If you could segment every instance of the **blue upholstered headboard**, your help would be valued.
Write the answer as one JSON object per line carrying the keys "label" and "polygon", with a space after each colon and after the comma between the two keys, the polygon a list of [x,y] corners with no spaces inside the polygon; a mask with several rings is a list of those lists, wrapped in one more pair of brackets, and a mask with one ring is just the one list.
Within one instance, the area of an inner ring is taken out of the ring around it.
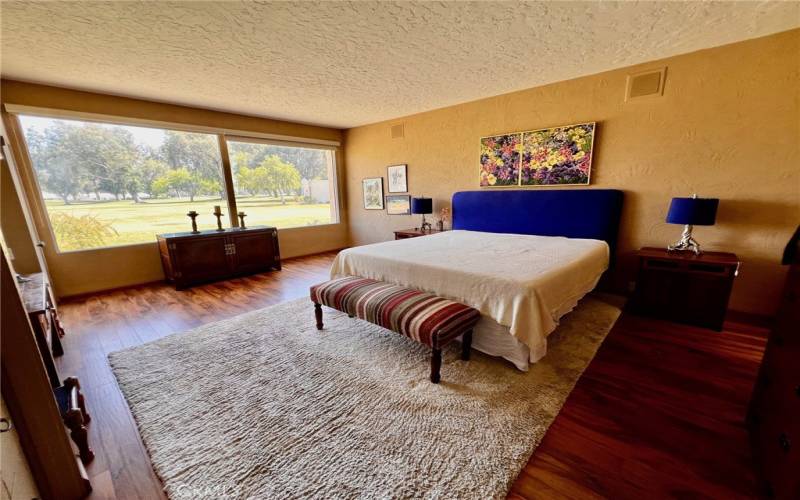
{"label": "blue upholstered headboard", "polygon": [[453,229],[460,229],[477,231],[596,239],[605,241],[610,245],[612,260],[615,253],[616,242],[624,192],[618,190],[596,189],[567,190],[521,190],[471,191],[455,192],[452,201]]}

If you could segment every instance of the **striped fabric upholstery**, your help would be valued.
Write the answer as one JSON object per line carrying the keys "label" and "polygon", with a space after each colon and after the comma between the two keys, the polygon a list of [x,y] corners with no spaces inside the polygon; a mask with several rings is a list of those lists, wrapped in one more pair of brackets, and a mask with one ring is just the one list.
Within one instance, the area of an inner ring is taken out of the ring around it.
{"label": "striped fabric upholstery", "polygon": [[379,281],[358,277],[345,277],[325,282],[311,287],[310,293],[312,302],[322,304],[401,334],[436,349],[440,348],[455,338],[471,329],[481,317],[479,311],[471,307],[421,291]]}

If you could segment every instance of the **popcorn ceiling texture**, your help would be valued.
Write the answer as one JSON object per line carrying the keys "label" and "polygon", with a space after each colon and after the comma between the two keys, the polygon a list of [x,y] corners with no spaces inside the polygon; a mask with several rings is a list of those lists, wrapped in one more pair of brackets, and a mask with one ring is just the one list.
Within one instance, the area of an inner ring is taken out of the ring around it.
{"label": "popcorn ceiling texture", "polygon": [[361,125],[563,80],[790,29],[800,24],[800,4],[776,2],[359,2],[21,2],[2,2],[2,74],[7,78],[343,128]]}

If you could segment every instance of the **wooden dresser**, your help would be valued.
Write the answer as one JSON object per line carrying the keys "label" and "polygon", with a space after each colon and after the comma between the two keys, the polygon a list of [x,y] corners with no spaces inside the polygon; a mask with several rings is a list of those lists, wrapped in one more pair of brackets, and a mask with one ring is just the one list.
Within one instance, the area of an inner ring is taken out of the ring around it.
{"label": "wooden dresser", "polygon": [[753,453],[765,492],[770,497],[780,499],[800,499],[800,227],[784,254],[784,264],[791,265],[784,288],[779,309],[770,334],[748,412],[748,425]]}
{"label": "wooden dresser", "polygon": [[196,233],[189,232],[162,234],[157,236],[159,250],[165,277],[179,289],[197,284],[267,271],[271,269],[280,270],[281,266],[277,228],[267,226],[255,226],[242,229],[232,228],[220,231],[214,230],[207,230]]}

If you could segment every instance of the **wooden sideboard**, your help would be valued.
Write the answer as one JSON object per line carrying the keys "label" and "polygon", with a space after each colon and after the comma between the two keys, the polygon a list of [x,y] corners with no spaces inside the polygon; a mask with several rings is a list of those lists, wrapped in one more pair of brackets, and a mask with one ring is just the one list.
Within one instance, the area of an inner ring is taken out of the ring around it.
{"label": "wooden sideboard", "polygon": [[271,269],[280,270],[281,265],[277,229],[269,226],[256,226],[245,228],[231,228],[220,231],[214,230],[207,230],[196,233],[189,232],[162,234],[157,236],[160,255],[166,279],[174,284],[179,289],[197,284],[267,271]]}

